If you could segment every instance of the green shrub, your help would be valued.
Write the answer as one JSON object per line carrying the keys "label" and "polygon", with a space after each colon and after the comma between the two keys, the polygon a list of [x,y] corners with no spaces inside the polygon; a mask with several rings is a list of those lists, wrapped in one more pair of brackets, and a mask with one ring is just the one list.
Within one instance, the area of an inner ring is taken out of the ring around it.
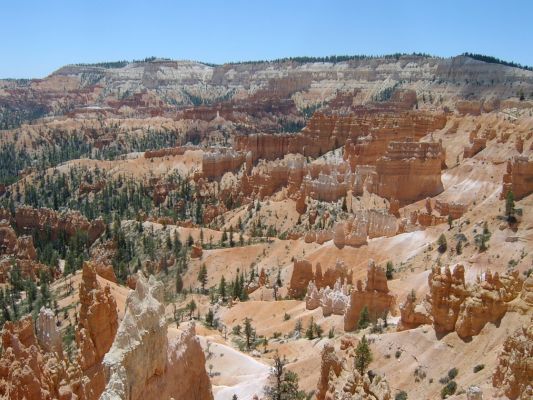
{"label": "green shrub", "polygon": [[457,388],[457,386],[456,382],[452,380],[452,381],[449,382],[442,388],[441,393],[441,398],[444,399],[448,396],[454,394]]}
{"label": "green shrub", "polygon": [[458,369],[457,368],[453,368],[448,371],[448,378],[451,380],[455,379],[457,377],[458,373]]}
{"label": "green shrub", "polygon": [[477,365],[473,368],[473,372],[476,373],[484,369],[485,365],[483,364],[479,364]]}
{"label": "green shrub", "polygon": [[395,400],[407,400],[408,398],[407,394],[404,390],[400,391],[395,395]]}

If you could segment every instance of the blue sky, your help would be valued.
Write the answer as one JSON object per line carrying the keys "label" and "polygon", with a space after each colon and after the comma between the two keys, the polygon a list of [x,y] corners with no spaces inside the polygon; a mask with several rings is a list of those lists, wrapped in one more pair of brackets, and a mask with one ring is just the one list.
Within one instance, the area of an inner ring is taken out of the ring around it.
{"label": "blue sky", "polygon": [[490,55],[528,65],[533,65],[533,0],[399,1],[314,0],[244,1],[237,0],[203,1],[153,0],[149,1],[121,0],[0,0],[0,78],[44,77],[63,65],[71,63],[138,59],[153,56],[221,63],[229,61],[267,59],[291,56],[322,56],[336,54],[387,54],[397,52],[423,52],[441,56],[452,56],[467,51]]}

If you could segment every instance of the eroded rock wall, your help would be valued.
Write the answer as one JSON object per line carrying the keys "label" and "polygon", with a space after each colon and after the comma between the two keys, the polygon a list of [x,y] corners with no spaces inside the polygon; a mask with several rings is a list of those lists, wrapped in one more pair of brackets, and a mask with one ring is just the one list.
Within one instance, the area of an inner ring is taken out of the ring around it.
{"label": "eroded rock wall", "polygon": [[163,305],[163,289],[161,283],[157,282],[152,275],[148,281],[142,275],[138,275],[135,290],[129,293],[126,304],[126,311],[110,350],[105,356],[103,362],[106,370],[107,384],[101,399],[105,400],[126,399],[173,398],[177,400],[212,400],[211,385],[205,369],[205,357],[195,334],[194,325],[187,329],[175,340],[169,343]]}

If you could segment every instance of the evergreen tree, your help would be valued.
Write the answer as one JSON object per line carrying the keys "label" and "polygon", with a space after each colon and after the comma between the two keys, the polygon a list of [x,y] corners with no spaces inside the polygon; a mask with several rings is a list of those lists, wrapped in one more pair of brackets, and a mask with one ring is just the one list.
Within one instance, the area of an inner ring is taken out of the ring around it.
{"label": "evergreen tree", "polygon": [[183,281],[180,273],[178,270],[178,272],[176,275],[176,293],[181,293],[183,289]]}
{"label": "evergreen tree", "polygon": [[226,281],[224,276],[222,276],[219,283],[218,292],[223,301],[225,301],[226,295]]}
{"label": "evergreen tree", "polygon": [[246,346],[248,350],[250,350],[252,341],[252,337],[254,333],[254,331],[251,322],[253,321],[249,318],[247,316],[244,320],[244,330],[246,341]]}
{"label": "evergreen tree", "polygon": [[509,222],[512,222],[515,217],[514,218],[515,212],[515,206],[514,193],[510,190],[507,194],[506,198],[505,209],[506,215]]}
{"label": "evergreen tree", "polygon": [[274,365],[269,376],[269,384],[263,389],[267,400],[303,400],[305,397],[305,393],[299,389],[298,375],[291,371],[287,371],[285,368],[286,360],[282,360],[276,353],[274,360]]}
{"label": "evergreen tree", "polygon": [[234,247],[235,243],[233,237],[234,233],[233,230],[233,226],[230,226],[229,233],[229,241],[230,247]]}
{"label": "evergreen tree", "polygon": [[210,327],[214,327],[214,314],[211,308],[210,307],[207,313],[205,318],[206,322],[206,324]]}
{"label": "evergreen tree", "polygon": [[369,365],[372,360],[372,355],[366,336],[363,336],[361,340],[357,346],[355,353],[354,366],[362,376]]}
{"label": "evergreen tree", "polygon": [[306,330],[305,334],[307,339],[312,340],[315,338],[315,326],[314,319],[312,316],[311,319],[307,329]]}
{"label": "evergreen tree", "polygon": [[462,253],[462,241],[460,240],[458,240],[456,246],[456,253],[459,255],[463,254]]}
{"label": "evergreen tree", "polygon": [[446,252],[447,248],[447,243],[446,238],[444,234],[441,234],[437,242],[438,246],[438,250],[441,254],[442,253]]}
{"label": "evergreen tree", "polygon": [[239,296],[240,301],[246,301],[250,298],[249,297],[247,289],[247,284],[246,286],[244,274],[242,271],[239,278],[240,295]]}
{"label": "evergreen tree", "polygon": [[358,329],[363,329],[367,328],[370,324],[370,319],[368,307],[365,305],[361,311],[358,321],[357,325]]}
{"label": "evergreen tree", "polygon": [[204,264],[202,264],[199,271],[198,276],[197,278],[201,285],[202,293],[206,292],[205,291],[205,286],[207,283],[207,272],[206,265]]}
{"label": "evergreen tree", "polygon": [[386,276],[387,280],[391,280],[393,279],[394,267],[392,261],[388,261],[386,265]]}
{"label": "evergreen tree", "polygon": [[179,238],[179,234],[176,230],[174,234],[173,247],[174,253],[177,259],[181,251],[182,245],[182,244]]}
{"label": "evergreen tree", "polygon": [[193,319],[192,318],[192,316],[194,312],[197,308],[196,301],[195,303],[194,299],[190,299],[192,300],[187,304],[187,308],[189,312],[189,318]]}

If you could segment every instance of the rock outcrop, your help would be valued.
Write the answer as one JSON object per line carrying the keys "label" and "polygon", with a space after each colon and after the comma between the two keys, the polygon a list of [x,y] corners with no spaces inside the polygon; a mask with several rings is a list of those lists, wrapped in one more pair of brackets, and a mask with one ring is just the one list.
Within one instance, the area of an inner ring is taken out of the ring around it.
{"label": "rock outcrop", "polygon": [[289,284],[288,290],[289,296],[296,298],[303,298],[306,294],[310,281],[316,286],[317,290],[328,287],[333,288],[338,280],[341,285],[345,284],[349,285],[352,284],[352,272],[343,262],[337,261],[335,266],[327,268],[323,273],[320,263],[317,263],[314,271],[311,263],[306,260],[295,260],[293,266],[293,270]]}
{"label": "rock outcrop", "polygon": [[309,282],[307,293],[305,299],[306,305],[306,309],[311,310],[321,307],[324,316],[326,317],[332,314],[337,315],[344,315],[348,305],[349,301],[348,289],[347,285],[343,285],[339,278],[333,288],[327,287],[318,290],[313,281]]}
{"label": "rock outcrop", "polygon": [[392,399],[391,391],[387,382],[383,376],[377,375],[370,377],[366,374],[361,376],[357,370],[353,368],[353,360],[349,353],[349,349],[344,349],[347,351],[337,353],[331,344],[325,344],[321,354],[321,364],[319,381],[317,385],[316,400],[323,400],[352,399],[365,400],[388,400]]}
{"label": "rock outcrop", "polygon": [[474,156],[478,153],[485,149],[486,145],[486,139],[484,138],[475,138],[470,145],[465,147],[464,150],[463,154],[463,158],[470,158]]}
{"label": "rock outcrop", "polygon": [[91,244],[105,231],[106,226],[103,220],[99,218],[89,222],[82,214],[76,211],[68,211],[60,213],[47,208],[34,208],[26,206],[19,206],[15,212],[14,221],[18,230],[30,233],[34,230],[43,235],[50,235],[51,239],[56,239],[62,231],[69,236],[73,236],[78,230],[87,233],[88,242]]}
{"label": "rock outcrop", "polygon": [[288,292],[290,297],[296,298],[300,298],[305,295],[305,291],[309,283],[314,280],[314,274],[311,262],[304,260],[295,260],[293,264],[293,269],[289,285]]}
{"label": "rock outcrop", "polygon": [[98,399],[105,386],[105,379],[102,361],[105,355],[110,348],[118,328],[118,317],[115,298],[111,295],[110,286],[101,287],[97,280],[96,269],[91,263],[87,262],[83,264],[82,279],[79,290],[80,308],[76,333],[76,342],[79,350],[77,360],[80,369],[87,378],[81,381],[83,388],[74,387],[74,392],[82,391],[88,399]]}
{"label": "rock outcrop", "polygon": [[225,173],[238,170],[246,161],[246,152],[239,152],[229,149],[221,148],[210,152],[204,153],[202,159],[202,176],[207,179],[216,179],[222,177]]}
{"label": "rock outcrop", "polygon": [[469,295],[461,305],[460,313],[456,324],[455,329],[459,336],[463,338],[478,335],[487,322],[495,322],[499,320],[506,314],[508,307],[507,303],[513,300],[519,295],[522,288],[522,280],[516,271],[508,275],[502,275],[500,278],[497,273],[493,274],[489,270],[485,275],[484,280],[471,288]]}
{"label": "rock outcrop", "polygon": [[0,398],[13,400],[46,399],[59,398],[64,391],[69,391],[63,386],[68,378],[66,364],[51,353],[44,353],[39,347],[31,316],[27,316],[16,322],[6,322],[2,333],[2,355],[0,359]]}
{"label": "rock outcrop", "polygon": [[436,200],[435,205],[435,210],[439,212],[441,216],[450,216],[454,220],[461,218],[469,207],[465,204],[456,202],[447,202]]}
{"label": "rock outcrop", "polygon": [[36,261],[37,255],[33,242],[33,238],[29,235],[17,236],[16,232],[11,226],[7,219],[0,219],[0,283],[6,283],[14,264],[16,264],[24,278],[35,280],[40,271],[49,269],[48,267]]}
{"label": "rock outcrop", "polygon": [[317,388],[317,392],[316,396],[317,400],[325,400],[327,394],[330,389],[330,379],[331,381],[340,376],[343,368],[343,362],[337,355],[332,344],[326,343],[323,348],[321,354],[321,363],[320,376]]}
{"label": "rock outcrop", "polygon": [[524,302],[530,306],[533,306],[533,274],[530,274],[530,275],[524,282],[522,290],[521,298]]}
{"label": "rock outcrop", "polygon": [[194,324],[186,330],[174,341],[169,343],[167,336],[167,328],[164,312],[162,286],[152,275],[148,281],[139,273],[135,290],[129,293],[126,304],[126,311],[112,346],[104,359],[107,381],[107,385],[101,399],[105,400],[126,399],[136,400],[154,398],[173,398],[177,400],[208,400],[213,398],[209,379],[205,370],[205,356],[195,335]]}
{"label": "rock outcrop", "polygon": [[427,296],[428,311],[432,316],[435,331],[441,333],[453,331],[458,318],[461,305],[468,295],[468,291],[465,283],[464,274],[464,266],[458,265],[454,268],[453,272],[446,266],[443,272],[440,267],[433,268],[431,273],[428,278],[430,292]]}
{"label": "rock outcrop", "polygon": [[62,339],[59,331],[57,328],[56,322],[53,311],[47,308],[42,307],[36,321],[36,330],[37,340],[41,348],[46,352],[55,352],[61,357],[63,353],[62,344]]}
{"label": "rock outcrop", "polygon": [[441,143],[425,142],[416,142],[412,140],[401,141],[391,141],[385,155],[377,160],[376,168],[377,180],[374,184],[375,188],[373,192],[382,197],[389,199],[393,198],[398,200],[401,204],[405,204],[428,197],[432,197],[444,191],[441,179],[441,171],[445,158],[445,153]]}
{"label": "rock outcrop", "polygon": [[532,193],[533,193],[533,160],[531,160],[526,156],[518,156],[507,163],[507,172],[503,177],[502,191],[500,197],[501,199],[505,199],[509,191],[512,191],[514,196],[515,200],[519,200]]}
{"label": "rock outcrop", "polygon": [[398,327],[399,331],[403,330],[410,329],[426,324],[432,324],[432,319],[425,307],[421,304],[416,304],[416,297],[413,291],[407,297],[406,301],[400,305],[400,321]]}
{"label": "rock outcrop", "polygon": [[456,265],[454,269],[437,267],[433,268],[428,278],[430,291],[423,302],[416,305],[414,295],[410,295],[400,308],[401,312],[401,319],[398,329],[400,330],[413,328],[422,324],[433,323],[435,331],[442,334],[455,331],[462,339],[478,335],[485,325],[490,322],[495,323],[505,315],[508,309],[508,303],[515,299],[520,295],[527,297],[526,291],[522,290],[523,282],[517,271],[500,276],[499,274],[488,271],[472,285],[466,285],[464,277],[464,269],[463,265]]}
{"label": "rock outcrop", "polygon": [[356,329],[360,314],[363,308],[367,307],[371,318],[374,320],[381,317],[388,311],[392,311],[395,304],[395,297],[389,293],[385,272],[383,268],[376,266],[374,260],[369,260],[366,284],[364,288],[361,281],[357,281],[356,289],[351,290],[349,304],[344,317],[344,331],[352,331]]}
{"label": "rock outcrop", "polygon": [[524,400],[533,398],[533,319],[528,325],[519,329],[506,339],[503,345],[503,348],[498,357],[497,365],[492,378],[492,383],[494,387],[498,388],[500,395],[504,395],[511,400],[519,399]]}

